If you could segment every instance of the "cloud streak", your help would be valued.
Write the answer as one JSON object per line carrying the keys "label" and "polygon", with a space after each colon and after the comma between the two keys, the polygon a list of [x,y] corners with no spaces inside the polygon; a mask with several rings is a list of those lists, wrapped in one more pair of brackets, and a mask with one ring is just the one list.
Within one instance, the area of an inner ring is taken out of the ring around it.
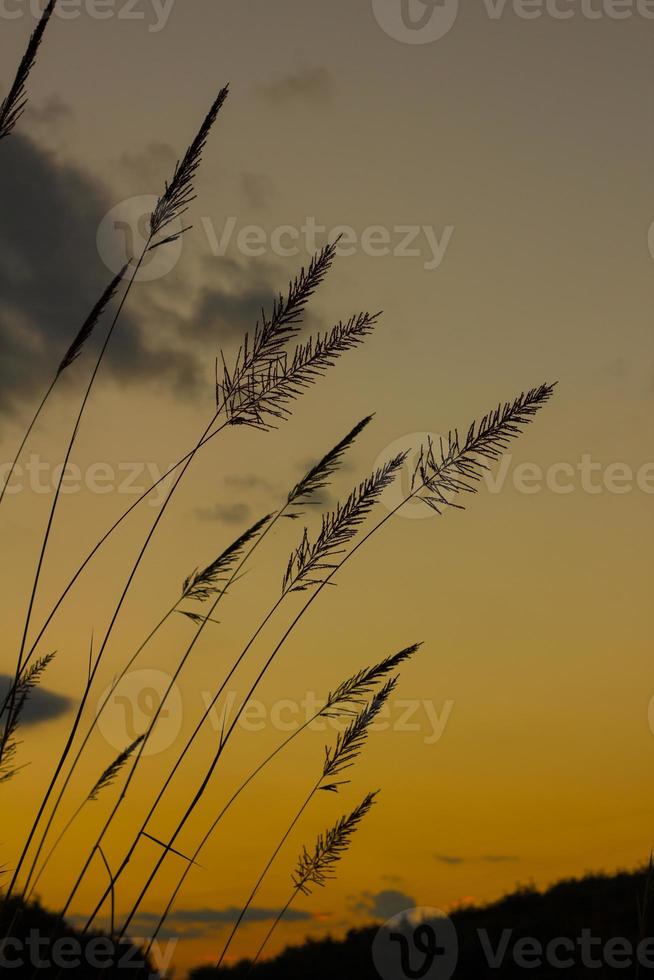
{"label": "cloud streak", "polygon": [[[44,722],[54,720],[66,714],[73,705],[73,701],[65,696],[54,693],[43,688],[37,687],[32,691],[21,716],[21,725],[28,727],[33,727]],[[0,704],[13,683],[13,678],[5,674],[0,674]]]}
{"label": "cloud streak", "polygon": [[284,103],[301,101],[313,104],[327,102],[332,96],[334,87],[332,74],[325,68],[316,67],[303,69],[293,73],[286,74],[264,85],[259,86],[259,94],[268,101],[276,103]]}
{"label": "cloud streak", "polygon": [[440,863],[452,866],[458,866],[463,864],[476,863],[487,863],[491,864],[510,863],[514,863],[521,860],[518,856],[499,854],[489,854],[478,857],[467,857],[439,854],[435,854],[433,858]]}

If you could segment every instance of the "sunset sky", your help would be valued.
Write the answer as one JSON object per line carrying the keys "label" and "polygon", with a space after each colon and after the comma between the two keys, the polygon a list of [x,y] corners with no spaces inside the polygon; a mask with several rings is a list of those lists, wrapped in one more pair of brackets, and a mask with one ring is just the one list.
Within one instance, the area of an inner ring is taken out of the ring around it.
{"label": "sunset sky", "polygon": [[[376,413],[324,500],[329,508],[390,454],[459,427],[540,382],[560,382],[555,395],[465,511],[398,515],[351,561],[294,632],[260,690],[262,730],[239,731],[180,845],[191,851],[234,788],[287,735],[274,723],[280,700],[322,696],[353,672],[419,640],[425,645],[403,674],[385,731],[376,732],[339,796],[314,800],[256,900],[256,919],[239,933],[232,958],[254,953],[271,917],[289,896],[291,872],[300,849],[373,788],[384,792],[331,885],[297,904],[295,920],[280,927],[269,950],[385,918],[412,906],[444,909],[497,897],[521,882],[541,885],[588,871],[633,867],[646,860],[654,843],[651,587],[653,566],[654,24],[635,3],[624,20],[611,16],[612,4],[561,3],[574,17],[521,17],[519,4],[462,4],[450,30],[428,43],[410,43],[398,28],[396,1],[234,0],[139,0],[128,18],[125,0],[114,0],[98,20],[89,1],[54,16],[30,83],[31,104],[13,136],[0,144],[0,463],[8,463],[66,345],[125,256],[125,223],[146,213],[224,83],[232,90],[208,143],[184,242],[162,252],[133,290],[72,454],[87,484],[62,498],[35,611],[33,636],[82,558],[135,497],[125,480],[144,487],[193,446],[214,411],[214,361],[219,348],[232,352],[261,309],[309,259],[309,249],[345,227],[345,251],[311,304],[306,327],[316,333],[360,310],[385,311],[375,334],[295,404],[293,419],[268,435],[239,427],[220,436],[196,458],[145,557],[108,649],[82,728],[86,732],[102,693],[179,593],[184,577],[206,564],[259,517],[279,507],[302,473],[363,417]],[[188,878],[165,934],[181,938],[174,957],[177,970],[217,959],[233,915],[319,773],[329,733],[309,732],[244,792]],[[156,509],[145,503],[92,563],[39,649],[57,652],[21,745],[22,771],[1,809],[0,865],[14,861],[83,691],[90,637],[101,638]],[[279,595],[284,568],[304,524],[288,521],[275,530],[208,628],[181,679],[158,752],[149,756],[107,843],[110,862],[119,863],[133,829],[231,663]],[[61,458],[92,362],[91,349],[72,367],[28,446],[19,483],[1,506],[2,675],[12,674],[34,566],[51,499],[43,483]],[[87,807],[37,888],[45,905],[61,908],[116,789]],[[93,739],[58,822],[59,829],[127,740],[130,728],[119,707]],[[0,1],[0,93],[5,93],[35,22],[28,3]],[[219,733],[210,724],[152,831],[164,837],[193,794]],[[194,628],[178,616],[138,659],[148,683],[173,669]],[[304,599],[284,602],[228,690],[242,694]],[[118,891],[122,911],[157,855],[144,845]],[[158,913],[182,869],[172,857],[146,899],[145,913]],[[95,863],[73,909],[88,914],[106,879]],[[92,492],[87,473],[97,463],[117,474],[104,493]],[[306,516],[315,534],[320,507]]]}

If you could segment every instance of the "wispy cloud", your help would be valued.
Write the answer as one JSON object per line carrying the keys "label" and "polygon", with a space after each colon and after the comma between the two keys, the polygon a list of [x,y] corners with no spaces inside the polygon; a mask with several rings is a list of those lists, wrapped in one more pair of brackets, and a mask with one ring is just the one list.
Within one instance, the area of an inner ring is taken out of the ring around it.
{"label": "wispy cloud", "polygon": [[356,911],[361,912],[376,920],[388,920],[401,913],[415,908],[417,904],[416,899],[401,891],[393,889],[388,889],[375,893],[365,892],[353,907]]}
{"label": "wispy cloud", "polygon": [[499,854],[489,854],[478,857],[467,857],[439,854],[435,854],[434,858],[439,862],[446,865],[455,866],[472,863],[513,863],[521,860],[518,856]]}
{"label": "wispy cloud", "polygon": [[306,101],[312,103],[328,101],[332,96],[334,87],[332,75],[325,67],[315,67],[302,69],[294,73],[288,73],[264,85],[259,86],[259,92],[267,100],[273,102]]}
{"label": "wispy cloud", "polygon": [[275,195],[274,184],[272,180],[268,175],[245,171],[240,176],[241,189],[245,198],[246,202],[254,208],[259,209],[265,207]]}
{"label": "wispy cloud", "polygon": [[242,502],[222,504],[218,503],[210,507],[200,508],[195,508],[195,513],[198,518],[203,521],[219,521],[231,525],[245,523],[251,515],[251,509],[249,505]]}

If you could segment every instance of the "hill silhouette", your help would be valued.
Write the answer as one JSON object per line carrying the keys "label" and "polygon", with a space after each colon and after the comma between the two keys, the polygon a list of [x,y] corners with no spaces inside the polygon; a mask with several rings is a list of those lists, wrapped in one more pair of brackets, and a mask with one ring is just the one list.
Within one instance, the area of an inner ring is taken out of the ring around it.
{"label": "hill silhouette", "polygon": [[[645,870],[629,873],[590,875],[580,880],[565,880],[542,892],[526,886],[485,907],[467,907],[450,914],[451,925],[438,920],[426,921],[427,929],[413,942],[408,940],[404,968],[401,959],[403,934],[410,940],[417,923],[389,927],[375,945],[377,970],[372,953],[379,925],[350,931],[342,941],[329,938],[286,949],[276,959],[258,963],[251,972],[248,960],[220,970],[204,967],[191,972],[192,980],[242,980],[249,975],[256,980],[378,980],[449,980],[476,980],[535,977],[541,980],[553,978],[618,977],[640,978],[654,975],[654,940],[647,942],[647,937],[654,935],[654,916],[648,915],[646,896],[652,889],[652,877]],[[429,956],[418,951],[429,947],[430,926],[440,952],[429,967]],[[452,952],[452,929],[459,949]]]}
{"label": "hill silhouette", "polygon": [[92,932],[83,936],[59,916],[47,911],[37,902],[25,904],[14,898],[6,901],[0,896],[0,974],[20,980],[30,980],[35,976],[54,979],[89,980],[94,977],[131,979],[140,977],[149,980],[157,975],[150,964],[145,961],[141,952],[127,942],[115,945],[104,933]]}

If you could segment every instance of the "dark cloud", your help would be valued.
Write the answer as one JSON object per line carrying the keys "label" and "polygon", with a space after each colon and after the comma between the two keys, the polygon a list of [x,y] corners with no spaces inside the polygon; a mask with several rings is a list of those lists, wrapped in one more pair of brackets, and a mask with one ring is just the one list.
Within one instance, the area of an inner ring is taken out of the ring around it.
{"label": "dark cloud", "polygon": [[435,859],[441,863],[451,865],[460,865],[466,863],[511,863],[519,861],[520,857],[500,854],[490,854],[479,857],[459,857],[446,855],[436,854]]}
{"label": "dark cloud", "polygon": [[311,103],[328,101],[332,96],[334,87],[332,74],[325,68],[316,67],[299,70],[298,72],[285,74],[265,85],[259,87],[260,94],[270,102],[307,101]]}
{"label": "dark cloud", "polygon": [[[112,277],[98,254],[96,238],[100,222],[116,203],[104,185],[18,133],[3,145],[3,179],[0,191],[0,417],[16,415],[35,402],[51,378],[65,350]],[[290,275],[266,258],[245,262],[224,256],[200,264],[206,286],[183,294],[187,312],[178,313],[179,305],[171,301],[171,290],[186,289],[172,275],[156,281],[137,284],[109,348],[103,374],[122,384],[158,384],[177,397],[196,398],[212,387],[214,355],[224,346],[228,357],[284,287]],[[164,144],[152,144],[142,155],[124,155],[123,164],[145,178],[149,171],[170,169],[171,149]],[[319,329],[322,321],[308,312],[305,329]],[[58,113],[55,103],[49,111]]]}
{"label": "dark cloud", "polygon": [[[0,296],[0,413],[13,413],[22,402],[32,400],[52,375],[58,361],[112,275],[102,264],[95,245],[98,225],[112,204],[105,188],[74,167],[57,161],[53,155],[18,133],[3,145],[3,179],[0,185]],[[164,379],[175,392],[188,391],[197,385],[199,366],[191,355],[149,344],[145,326],[141,326],[131,313],[125,312],[107,359],[107,371],[118,380]]]}
{"label": "dark cloud", "polygon": [[207,521],[221,521],[227,524],[243,524],[247,521],[251,514],[251,508],[246,504],[242,502],[237,502],[230,504],[217,504],[208,508],[196,508],[195,513],[200,520]]}
{"label": "dark cloud", "polygon": [[[202,908],[196,909],[180,909],[171,913],[170,922],[183,926],[191,926],[221,924],[233,924],[238,920],[242,910],[236,907],[229,907],[221,909]],[[273,909],[256,906],[249,908],[245,922],[269,922],[274,921],[279,913],[279,909]],[[304,921],[311,921],[314,917],[312,913],[296,909],[290,908],[284,917],[285,921],[299,922]],[[158,913],[140,913],[139,918],[140,923],[145,926],[158,923],[160,917]]]}
{"label": "dark cloud", "polygon": [[151,142],[143,150],[135,151],[126,151],[119,157],[119,164],[129,177],[139,182],[143,191],[153,187],[161,186],[162,182],[174,168],[177,158],[175,151],[170,144],[163,142]]}
{"label": "dark cloud", "polygon": [[514,863],[520,860],[519,856],[505,855],[491,855],[482,856],[480,860],[485,863]]}
{"label": "dark cloud", "polygon": [[248,204],[257,209],[265,207],[275,194],[273,180],[267,175],[245,171],[241,174],[240,181],[243,194]]}
{"label": "dark cloud", "polygon": [[365,893],[355,906],[355,910],[363,912],[375,919],[388,920],[401,913],[415,908],[417,903],[414,898],[398,890],[389,889],[374,893]]}
{"label": "dark cloud", "polygon": [[237,474],[225,476],[225,483],[227,486],[237,490],[261,490],[267,492],[279,492],[270,481],[255,474],[250,474],[246,473],[241,475]]}
{"label": "dark cloud", "polygon": [[[67,713],[73,703],[69,698],[54,693],[42,688],[36,688],[32,693],[24,708],[20,723],[28,727],[37,725],[43,722],[53,720]],[[0,673],[0,702],[2,702],[13,681],[13,677]]]}
{"label": "dark cloud", "polygon": [[246,332],[251,331],[261,314],[262,309],[269,309],[275,293],[274,288],[267,286],[249,286],[238,292],[228,292],[219,287],[208,287],[202,290],[195,302],[194,309],[188,323],[197,334],[219,338],[221,343],[227,344],[231,341],[240,342]]}
{"label": "dark cloud", "polygon": [[26,112],[26,116],[30,125],[35,124],[48,125],[59,125],[72,119],[73,115],[72,107],[56,94],[52,94],[41,104],[29,103]]}

